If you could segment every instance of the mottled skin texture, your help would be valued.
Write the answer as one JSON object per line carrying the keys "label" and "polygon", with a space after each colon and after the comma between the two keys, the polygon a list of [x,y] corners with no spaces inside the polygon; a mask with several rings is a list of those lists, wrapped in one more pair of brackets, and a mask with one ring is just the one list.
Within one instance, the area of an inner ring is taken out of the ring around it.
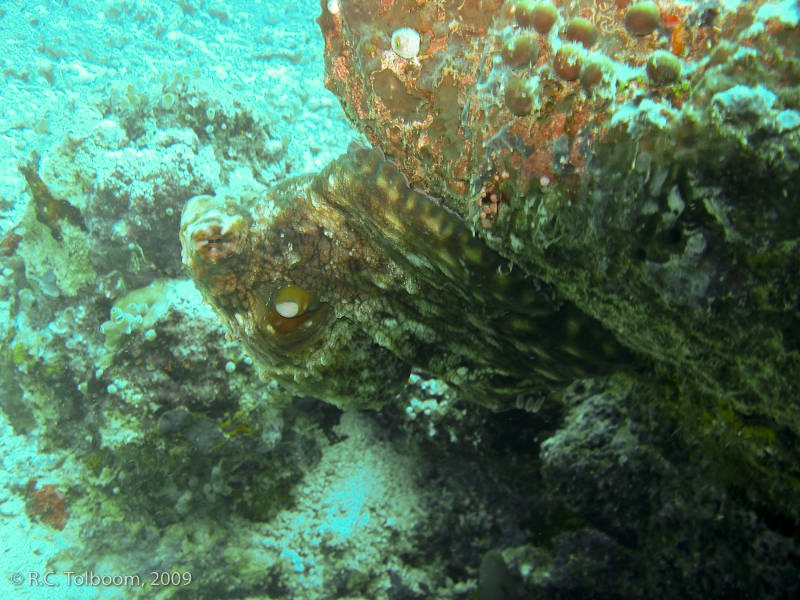
{"label": "mottled skin texture", "polygon": [[[467,398],[496,409],[512,407],[517,396],[560,388],[579,377],[608,372],[631,363],[631,357],[605,329],[570,303],[557,300],[550,289],[511,265],[472,234],[460,218],[438,204],[435,199],[409,187],[406,178],[378,151],[355,147],[315,176],[295,179],[261,195],[238,198],[199,196],[189,201],[183,211],[181,231],[184,263],[191,268],[196,284],[263,369],[263,377],[276,379],[299,393],[316,396],[340,406],[379,407],[401,390],[414,366],[455,384]],[[289,296],[296,287],[309,293],[308,309],[288,319],[275,310],[277,291]]]}

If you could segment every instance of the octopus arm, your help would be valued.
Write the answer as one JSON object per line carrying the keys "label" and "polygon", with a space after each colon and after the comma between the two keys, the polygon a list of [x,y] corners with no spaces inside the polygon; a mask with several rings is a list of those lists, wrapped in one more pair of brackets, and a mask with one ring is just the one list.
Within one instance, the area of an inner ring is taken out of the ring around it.
{"label": "octopus arm", "polygon": [[555,307],[541,285],[519,269],[514,270],[509,262],[492,250],[470,230],[460,217],[442,206],[435,198],[409,186],[408,181],[395,164],[378,151],[354,145],[348,152],[333,162],[316,177],[312,185],[312,195],[339,209],[361,230],[364,238],[380,245],[394,259],[435,286],[442,287],[471,303],[506,310],[538,311],[543,314],[553,312]]}

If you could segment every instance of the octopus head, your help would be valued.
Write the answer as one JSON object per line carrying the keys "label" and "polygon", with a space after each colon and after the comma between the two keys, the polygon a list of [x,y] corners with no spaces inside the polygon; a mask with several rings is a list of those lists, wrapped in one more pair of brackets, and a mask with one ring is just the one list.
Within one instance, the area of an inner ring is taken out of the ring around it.
{"label": "octopus head", "polygon": [[189,200],[183,209],[180,232],[182,258],[204,298],[224,321],[232,336],[242,343],[258,367],[262,378],[276,380],[295,393],[316,395],[340,406],[375,408],[394,396],[406,381],[411,367],[375,342],[345,310],[355,294],[347,284],[348,273],[359,268],[347,269],[349,258],[360,251],[343,243],[347,238],[334,210],[312,202],[307,180],[293,180],[259,195],[244,194],[240,197],[200,195]]}

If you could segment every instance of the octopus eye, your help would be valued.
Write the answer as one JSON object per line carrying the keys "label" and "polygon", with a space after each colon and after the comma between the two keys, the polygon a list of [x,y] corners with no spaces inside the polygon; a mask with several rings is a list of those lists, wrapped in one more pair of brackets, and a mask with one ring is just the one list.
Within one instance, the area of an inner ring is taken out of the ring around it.
{"label": "octopus eye", "polygon": [[282,336],[285,341],[299,341],[311,334],[326,320],[330,306],[320,302],[316,296],[297,286],[291,285],[282,288],[276,293],[267,309],[267,317],[273,332]]}
{"label": "octopus eye", "polygon": [[274,304],[275,310],[281,317],[288,318],[293,318],[304,315],[311,307],[317,303],[317,298],[312,294],[296,286],[291,285],[285,287],[278,291],[274,299]]}
{"label": "octopus eye", "polygon": [[223,244],[223,240],[222,236],[212,236],[207,239],[206,243],[207,247],[214,248],[221,248]]}

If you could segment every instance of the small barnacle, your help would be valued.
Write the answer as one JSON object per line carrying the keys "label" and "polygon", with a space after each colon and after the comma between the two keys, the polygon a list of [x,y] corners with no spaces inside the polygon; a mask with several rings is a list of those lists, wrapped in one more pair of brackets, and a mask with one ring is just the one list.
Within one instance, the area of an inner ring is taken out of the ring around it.
{"label": "small barnacle", "polygon": [[504,63],[514,68],[522,68],[536,63],[539,55],[539,47],[535,38],[531,35],[523,35],[511,39],[505,42],[501,51]]}
{"label": "small barnacle", "polygon": [[676,56],[669,52],[661,50],[656,50],[648,59],[646,63],[646,70],[649,80],[655,85],[666,85],[674,83],[680,77],[682,68],[680,60]]}
{"label": "small barnacle", "polygon": [[516,4],[515,11],[515,20],[520,27],[527,28],[532,28],[542,35],[548,34],[558,19],[558,13],[555,7],[549,4],[540,4],[530,0],[524,0]]}
{"label": "small barnacle", "polygon": [[561,78],[567,81],[572,81],[578,78],[580,73],[583,62],[583,52],[580,44],[574,43],[563,44],[556,54],[553,61],[553,68],[556,74]]}
{"label": "small barnacle", "polygon": [[518,78],[512,78],[506,83],[505,92],[505,103],[509,111],[516,116],[527,116],[532,112],[534,99],[532,91],[526,81]]}
{"label": "small barnacle", "polygon": [[566,33],[566,37],[568,41],[582,44],[587,49],[593,47],[597,41],[599,36],[599,29],[586,19],[580,18],[575,18],[567,24]]}
{"label": "small barnacle", "polygon": [[588,90],[602,84],[607,85],[612,78],[614,67],[612,62],[608,57],[601,55],[596,55],[582,65],[579,78],[582,86]]}
{"label": "small barnacle", "polygon": [[481,209],[480,217],[482,226],[486,229],[492,228],[491,227],[500,210],[500,205],[508,205],[509,199],[502,187],[504,181],[509,178],[509,173],[505,171],[501,173],[496,173],[482,185],[480,192],[480,198],[478,198],[478,204]]}
{"label": "small barnacle", "polygon": [[645,0],[631,5],[627,9],[625,16],[625,28],[631,35],[642,36],[650,34],[658,28],[661,19],[659,6],[650,0]]}
{"label": "small barnacle", "polygon": [[412,59],[418,56],[420,48],[420,35],[415,29],[405,27],[397,30],[392,34],[391,43],[392,50],[399,56],[406,59]]}

